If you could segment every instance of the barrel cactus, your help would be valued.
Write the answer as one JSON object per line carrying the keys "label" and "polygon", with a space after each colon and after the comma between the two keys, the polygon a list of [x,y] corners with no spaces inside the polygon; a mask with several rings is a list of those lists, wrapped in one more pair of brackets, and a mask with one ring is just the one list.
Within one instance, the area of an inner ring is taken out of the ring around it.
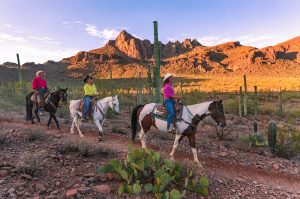
{"label": "barrel cactus", "polygon": [[275,121],[270,121],[268,124],[268,142],[270,150],[273,153],[275,153],[276,142],[277,132],[277,125]]}

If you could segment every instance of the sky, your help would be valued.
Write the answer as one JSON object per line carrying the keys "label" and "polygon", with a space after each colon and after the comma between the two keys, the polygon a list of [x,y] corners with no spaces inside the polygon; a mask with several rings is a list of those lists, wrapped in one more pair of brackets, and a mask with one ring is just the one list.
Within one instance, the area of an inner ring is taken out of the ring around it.
{"label": "sky", "polygon": [[153,21],[158,20],[159,40],[164,43],[177,40],[181,41],[186,38],[197,39],[201,44],[210,46],[230,41],[239,41],[244,45],[254,46],[259,48],[276,44],[300,35],[300,0],[0,0],[0,64],[7,61],[16,62],[16,53],[20,54],[21,64],[27,62],[43,63],[49,60],[57,61],[75,54],[79,51],[86,51],[101,47],[109,40],[115,38],[121,30],[125,30],[137,38],[153,40]]}

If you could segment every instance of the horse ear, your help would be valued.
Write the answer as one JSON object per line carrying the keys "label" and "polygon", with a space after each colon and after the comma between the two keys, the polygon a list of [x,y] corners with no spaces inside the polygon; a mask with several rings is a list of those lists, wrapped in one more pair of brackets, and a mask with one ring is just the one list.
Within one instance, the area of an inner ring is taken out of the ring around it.
{"label": "horse ear", "polygon": [[118,98],[117,94],[116,96],[115,94],[115,98]]}
{"label": "horse ear", "polygon": [[68,86],[65,90],[66,92],[68,90]]}
{"label": "horse ear", "polygon": [[219,100],[219,104],[222,104],[222,100],[223,99]]}

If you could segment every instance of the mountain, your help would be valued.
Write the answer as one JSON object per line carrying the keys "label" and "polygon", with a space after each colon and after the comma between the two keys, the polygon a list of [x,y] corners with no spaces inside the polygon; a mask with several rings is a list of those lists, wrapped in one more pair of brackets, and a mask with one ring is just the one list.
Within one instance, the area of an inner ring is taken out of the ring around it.
{"label": "mountain", "polygon": [[[238,41],[229,42],[214,46],[206,46],[202,45],[196,40],[186,39],[182,42],[177,41],[173,42],[169,42],[166,44],[160,43],[161,67],[163,73],[170,71],[180,76],[187,76],[203,74],[210,74],[221,75],[230,73],[239,74],[278,75],[300,75],[300,37],[296,37],[285,42],[259,49],[254,47],[241,45]],[[63,59],[59,62],[49,61],[43,64],[28,63],[24,64],[25,70],[34,71],[38,69],[43,69],[52,74],[70,77],[81,77],[87,74],[92,74],[97,77],[103,78],[107,78],[109,73],[110,67],[113,71],[113,77],[117,78],[122,77],[127,78],[136,76],[138,72],[142,72],[145,77],[147,73],[147,67],[150,63],[152,67],[154,62],[153,58],[154,44],[147,40],[142,40],[133,36],[124,30],[115,39],[107,42],[104,47],[87,51],[78,52],[76,55]],[[7,63],[4,65],[0,66],[0,71],[7,70],[16,70],[16,66],[12,63]]]}

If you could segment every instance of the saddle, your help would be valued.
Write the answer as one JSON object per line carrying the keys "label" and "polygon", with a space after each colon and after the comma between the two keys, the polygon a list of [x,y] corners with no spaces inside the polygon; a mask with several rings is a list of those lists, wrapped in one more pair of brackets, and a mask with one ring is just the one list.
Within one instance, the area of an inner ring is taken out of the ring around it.
{"label": "saddle", "polygon": [[[168,111],[165,107],[164,104],[159,104],[155,106],[153,111],[152,112],[152,116],[156,117],[160,117],[158,118],[162,119],[166,120],[168,115]],[[174,105],[175,118],[176,120],[181,118],[182,114],[183,104],[179,102],[176,102]]]}
{"label": "saddle", "polygon": [[44,102],[44,105],[48,103],[50,99],[50,92],[46,92],[42,97],[42,98],[38,95],[40,94],[37,94],[33,93],[30,99],[31,99],[31,100],[35,106],[38,106],[38,102]]}
{"label": "saddle", "polygon": [[[87,116],[91,119],[92,119],[92,114],[94,110],[95,104],[97,100],[96,96],[95,98],[94,96],[91,101]],[[83,113],[83,110],[85,106],[85,103],[83,99],[80,101],[78,108],[77,107],[77,111],[80,111],[78,112]]]}

